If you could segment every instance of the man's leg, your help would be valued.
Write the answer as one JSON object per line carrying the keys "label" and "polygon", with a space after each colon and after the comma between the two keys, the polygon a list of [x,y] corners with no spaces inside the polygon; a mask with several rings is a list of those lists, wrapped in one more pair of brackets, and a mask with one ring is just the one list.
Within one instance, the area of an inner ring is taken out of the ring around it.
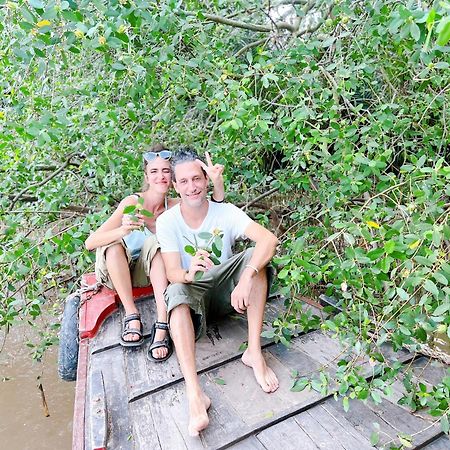
{"label": "man's leg", "polygon": [[188,431],[191,436],[196,436],[204,429],[208,426],[209,422],[207,411],[211,404],[210,400],[202,390],[200,386],[197,374],[195,356],[195,335],[189,306],[185,304],[181,304],[172,310],[170,316],[170,325],[171,333],[180,367],[185,380],[187,397],[189,404],[189,424]]}
{"label": "man's leg", "polygon": [[255,277],[250,299],[250,304],[247,309],[248,329],[248,347],[242,356],[242,362],[253,369],[256,380],[264,391],[270,393],[278,389],[279,385],[278,379],[270,367],[267,366],[261,351],[260,334],[261,334],[268,287],[266,270],[261,270]]}

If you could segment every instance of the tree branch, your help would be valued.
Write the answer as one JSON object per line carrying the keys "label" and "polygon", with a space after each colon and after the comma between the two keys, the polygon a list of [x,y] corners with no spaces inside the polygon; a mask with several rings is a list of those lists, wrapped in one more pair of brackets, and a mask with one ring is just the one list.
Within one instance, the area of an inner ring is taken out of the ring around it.
{"label": "tree branch", "polygon": [[[258,32],[269,32],[269,33],[273,31],[273,27],[268,25],[264,25],[248,23],[230,19],[221,16],[205,13],[201,14],[208,20],[217,23],[234,27],[239,28],[245,29]],[[296,31],[295,27],[293,25],[286,22],[276,22],[275,25],[276,29],[281,30],[285,29],[293,33]],[[175,13],[196,17],[197,13],[180,9],[178,9]]]}
{"label": "tree branch", "polygon": [[265,192],[252,200],[245,205],[244,205],[243,209],[246,210],[251,206],[259,201],[264,198],[271,195],[279,190],[279,187],[275,187]]}
{"label": "tree branch", "polygon": [[246,45],[239,50],[235,55],[236,58],[240,57],[240,56],[248,50],[250,49],[266,43],[270,40],[270,37],[265,37],[265,38],[252,42]]}
{"label": "tree branch", "polygon": [[31,184],[27,186],[18,193],[13,199],[11,203],[11,209],[22,195],[26,192],[31,188],[36,187],[40,187],[44,185],[59,174],[61,172],[69,165],[71,164],[71,158],[79,152],[72,152],[66,159],[64,163],[57,169],[53,172],[45,179],[39,182]]}

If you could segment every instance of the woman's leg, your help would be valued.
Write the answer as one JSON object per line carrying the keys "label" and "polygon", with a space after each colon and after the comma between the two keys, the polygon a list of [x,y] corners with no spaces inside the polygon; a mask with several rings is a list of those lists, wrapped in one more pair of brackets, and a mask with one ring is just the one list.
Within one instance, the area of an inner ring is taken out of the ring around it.
{"label": "woman's leg", "polygon": [[[106,251],[106,264],[109,275],[113,285],[124,307],[126,316],[127,315],[139,312],[134,302],[133,298],[131,277],[129,269],[127,257],[124,249],[121,244],[117,244],[110,247]],[[138,334],[134,333],[128,333],[123,339],[126,341],[136,341],[140,338]],[[140,323],[137,319],[129,322],[129,328],[133,328],[140,329]]]}
{"label": "woman's leg", "polygon": [[[167,322],[167,311],[164,297],[164,293],[168,284],[164,264],[160,251],[158,250],[153,258],[151,262],[149,277],[153,288],[157,312],[157,321],[162,322]],[[168,349],[164,347],[153,349],[152,354],[154,358],[159,359],[163,358],[167,355]],[[154,342],[162,340],[166,337],[167,332],[166,330],[156,329]]]}

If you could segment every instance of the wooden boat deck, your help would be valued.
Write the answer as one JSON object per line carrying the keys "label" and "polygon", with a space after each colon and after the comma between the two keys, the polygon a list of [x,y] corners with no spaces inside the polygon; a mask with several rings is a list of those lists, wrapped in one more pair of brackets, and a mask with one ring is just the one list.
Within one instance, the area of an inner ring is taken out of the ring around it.
{"label": "wooden boat deck", "polygon": [[[74,448],[99,449],[217,449],[230,448],[242,450],[257,449],[333,449],[358,450],[371,449],[370,438],[375,421],[380,425],[380,446],[392,440],[392,444],[398,443],[397,433],[401,432],[414,435],[413,448],[426,448],[432,450],[450,449],[449,438],[441,433],[439,422],[433,424],[431,417],[411,414],[408,409],[396,404],[404,386],[399,382],[395,382],[393,398],[384,398],[381,406],[370,402],[350,401],[350,411],[344,412],[341,401],[335,401],[332,394],[324,395],[313,390],[292,393],[293,371],[297,371],[300,376],[308,374],[327,363],[332,373],[343,350],[337,341],[318,330],[293,339],[290,349],[264,339],[264,352],[268,362],[280,379],[280,387],[275,393],[266,394],[258,387],[250,369],[241,363],[242,345],[246,340],[246,319],[237,315],[209,327],[207,334],[197,344],[197,361],[202,387],[213,402],[209,411],[210,425],[198,438],[192,438],[187,433],[187,407],[182,376],[175,355],[163,363],[155,363],[147,360],[148,338],[142,347],[135,349],[122,348],[119,343],[122,315],[120,309],[108,317],[94,338],[81,340],[80,346],[86,353],[80,352],[79,373],[85,368],[88,375],[86,384],[77,385],[77,396],[85,394],[86,401],[81,412],[84,417],[84,433],[74,431]],[[411,364],[420,379],[427,384],[435,384],[441,380],[447,368],[442,364],[423,357],[415,358],[405,351],[394,354],[386,345],[385,356]],[[145,330],[149,330],[156,316],[153,298],[138,302]],[[269,324],[282,306],[280,300],[273,300],[267,306],[266,319]],[[358,364],[362,366],[367,377],[373,376],[368,359],[359,358]]]}

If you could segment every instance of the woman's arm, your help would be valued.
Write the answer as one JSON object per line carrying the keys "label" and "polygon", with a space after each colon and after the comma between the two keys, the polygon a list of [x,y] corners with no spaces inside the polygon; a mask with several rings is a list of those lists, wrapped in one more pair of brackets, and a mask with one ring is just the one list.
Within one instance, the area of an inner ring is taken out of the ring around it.
{"label": "woman's arm", "polygon": [[134,221],[131,220],[130,216],[123,214],[123,210],[127,206],[136,204],[136,200],[134,196],[129,196],[124,199],[121,202],[113,213],[96,231],[92,232],[86,240],[85,245],[88,250],[93,250],[97,248],[111,243],[121,239],[132,231],[141,227],[145,222],[141,219]]}

